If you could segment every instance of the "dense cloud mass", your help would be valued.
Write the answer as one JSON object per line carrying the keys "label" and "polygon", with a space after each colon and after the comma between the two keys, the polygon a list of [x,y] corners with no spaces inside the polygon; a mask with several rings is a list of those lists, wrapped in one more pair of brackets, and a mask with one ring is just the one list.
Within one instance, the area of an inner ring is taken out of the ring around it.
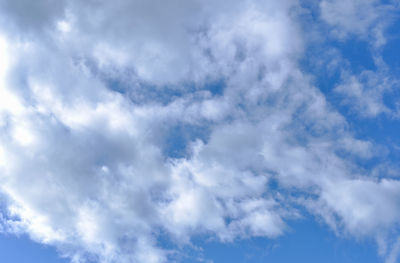
{"label": "dense cloud mass", "polygon": [[[321,219],[339,234],[377,239],[382,257],[395,263],[400,245],[392,240],[393,231],[400,220],[400,181],[385,170],[366,168],[361,164],[385,154],[385,150],[372,140],[358,138],[345,115],[333,106],[301,65],[310,42],[319,41],[320,28],[305,30],[310,8],[319,14],[318,23],[329,30],[329,36],[341,40],[351,37],[369,41],[379,70],[374,71],[352,72],[347,68],[341,69],[341,80],[333,91],[361,117],[398,116],[396,110],[385,104],[384,96],[395,84],[379,54],[379,47],[385,44],[384,30],[391,22],[390,14],[397,8],[397,2],[324,0],[317,4],[313,1],[228,1],[124,1],[51,1],[1,0],[0,5],[0,189],[2,197],[2,232],[26,233],[35,241],[55,246],[75,263],[93,260],[100,262],[170,262],[195,236],[204,235],[225,242],[254,237],[274,238],[285,234],[290,220],[300,219],[306,211]],[[173,245],[166,248],[161,240],[167,238]]]}

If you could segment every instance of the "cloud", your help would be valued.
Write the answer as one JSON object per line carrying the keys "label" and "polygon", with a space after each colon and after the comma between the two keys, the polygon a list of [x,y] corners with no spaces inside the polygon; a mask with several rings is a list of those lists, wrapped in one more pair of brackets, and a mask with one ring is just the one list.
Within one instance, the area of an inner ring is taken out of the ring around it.
{"label": "cloud", "polygon": [[[289,220],[301,217],[301,212],[294,207],[300,204],[335,228],[341,225],[348,233],[375,236],[392,227],[399,217],[396,207],[398,182],[393,179],[373,180],[355,160],[371,158],[375,153],[375,144],[359,139],[352,133],[344,116],[337,112],[317,87],[312,86],[310,78],[302,72],[299,61],[303,55],[305,42],[294,10],[300,8],[298,2],[289,0],[278,2],[235,1],[227,4],[223,1],[212,2],[188,1],[171,1],[167,6],[158,1],[70,2],[50,3],[43,1],[28,5],[23,1],[1,2],[1,13],[5,15],[1,23],[1,53],[8,54],[0,66],[1,99],[0,112],[0,190],[4,195],[3,228],[15,233],[27,233],[33,240],[55,246],[74,262],[84,262],[89,259],[105,262],[167,262],[197,235],[206,235],[224,243],[256,236],[274,238],[284,234]],[[365,114],[377,115],[382,111],[378,95],[371,100],[362,100],[366,92],[354,75],[336,90],[354,97]],[[171,133],[184,142],[180,153],[174,156],[168,147]],[[165,236],[172,241],[172,248],[163,247],[161,239]],[[373,83],[375,74],[365,73],[367,83]],[[347,27],[325,14],[327,22]],[[221,92],[215,92],[210,86],[219,82]],[[350,27],[349,31],[365,32],[363,27]],[[183,139],[177,134],[179,129],[190,135]],[[321,6],[332,11],[333,6],[325,1]],[[290,190],[301,192],[299,197],[290,196]],[[271,187],[271,181],[277,181],[278,187]],[[374,215],[387,214],[386,220]],[[28,17],[23,15],[32,4]],[[365,18],[366,24],[375,19]]]}
{"label": "cloud", "polygon": [[[318,204],[318,208],[324,216],[329,216],[331,221],[336,215],[341,219],[335,227],[337,229],[342,227],[353,235],[360,236],[383,233],[391,228],[397,221],[400,216],[396,208],[399,198],[397,194],[399,188],[398,181],[385,179],[378,182],[374,180],[363,178],[348,180],[340,180],[336,182],[329,182],[325,187],[320,200],[321,204]],[[325,209],[329,207],[329,212]],[[384,213],[384,217],[381,216]]]}
{"label": "cloud", "polygon": [[332,34],[340,39],[344,39],[352,35],[365,39],[371,39],[372,46],[379,47],[386,43],[385,32],[386,27],[391,23],[392,17],[391,12],[397,9],[396,1],[388,1],[387,3],[377,0],[357,0],[353,1],[337,0],[324,0],[319,3],[321,19],[331,26],[331,30]]}
{"label": "cloud", "polygon": [[334,91],[344,96],[343,102],[348,105],[360,115],[366,117],[375,117],[380,114],[387,113],[391,113],[391,110],[384,104],[384,95],[390,91],[393,85],[393,81],[384,73],[378,73],[368,70],[361,72],[359,76],[352,75],[346,72],[342,74],[342,83],[335,88]]}

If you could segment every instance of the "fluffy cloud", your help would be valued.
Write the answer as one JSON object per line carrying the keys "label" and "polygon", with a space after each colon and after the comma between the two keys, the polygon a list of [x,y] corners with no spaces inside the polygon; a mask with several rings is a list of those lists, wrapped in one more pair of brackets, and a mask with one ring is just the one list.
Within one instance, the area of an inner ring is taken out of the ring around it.
{"label": "fluffy cloud", "polygon": [[[324,96],[301,70],[298,60],[303,56],[304,43],[296,14],[301,5],[295,1],[288,0],[279,2],[234,1],[228,5],[223,1],[214,3],[195,1],[171,1],[167,6],[158,1],[119,1],[109,2],[87,1],[52,2],[42,1],[28,4],[23,1],[1,1],[1,32],[0,51],[5,56],[0,65],[0,167],[1,193],[6,197],[2,220],[5,231],[28,234],[36,241],[53,245],[74,262],[84,262],[89,258],[104,262],[166,262],[179,252],[179,247],[190,244],[192,237],[204,234],[224,242],[257,236],[273,238],[285,233],[286,220],[301,217],[301,212],[294,208],[299,204],[325,219],[333,228],[367,236],[380,236],[391,228],[400,219],[397,207],[399,184],[395,179],[375,180],[357,164],[357,160],[371,158],[375,154],[373,142],[357,139],[348,128],[347,121],[326,100]],[[166,236],[174,245],[172,249],[164,248],[160,240]],[[290,197],[290,190],[300,191],[300,197]],[[365,105],[367,114],[376,113],[375,109]],[[271,187],[271,181],[277,181],[278,187]],[[388,218],[379,218],[378,214],[387,214]],[[322,7],[333,8],[323,1]]]}

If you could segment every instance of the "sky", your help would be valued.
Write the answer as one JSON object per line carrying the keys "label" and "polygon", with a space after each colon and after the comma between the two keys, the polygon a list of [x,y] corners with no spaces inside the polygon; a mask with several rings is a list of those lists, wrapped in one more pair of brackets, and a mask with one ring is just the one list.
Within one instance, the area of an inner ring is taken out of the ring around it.
{"label": "sky", "polygon": [[396,0],[230,0],[172,0],[56,1],[0,0],[0,262],[81,263],[141,263],[342,262],[391,263],[400,262],[400,38],[400,2]]}

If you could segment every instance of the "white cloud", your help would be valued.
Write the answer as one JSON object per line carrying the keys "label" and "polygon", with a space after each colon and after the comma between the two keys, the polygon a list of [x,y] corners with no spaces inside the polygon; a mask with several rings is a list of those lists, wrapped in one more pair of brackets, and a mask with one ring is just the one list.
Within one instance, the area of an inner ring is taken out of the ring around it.
{"label": "white cloud", "polygon": [[330,183],[326,185],[326,189],[321,196],[321,201],[323,201],[325,206],[332,208],[332,212],[340,217],[344,228],[352,234],[361,236],[380,233],[380,231],[388,230],[399,220],[400,214],[396,208],[400,197],[398,194],[400,185],[398,181],[390,180],[385,179],[379,182],[364,178],[358,178],[360,179],[344,180]]}
{"label": "white cloud", "polygon": [[384,96],[391,91],[394,81],[383,72],[375,72],[366,70],[366,71],[361,72],[359,76],[355,76],[346,72],[342,74],[342,83],[335,88],[334,91],[344,96],[343,102],[348,105],[361,116],[366,117],[375,117],[380,114],[386,113],[387,114],[391,114],[392,110],[387,107],[384,102]]}
{"label": "white cloud", "polygon": [[[23,1],[7,2],[1,11],[8,20],[0,20],[5,39],[0,44],[1,51],[6,51],[11,62],[2,62],[0,92],[7,95],[5,103],[0,105],[0,168],[1,192],[6,195],[8,212],[3,221],[9,231],[29,234],[36,241],[54,245],[74,262],[84,262],[87,257],[93,257],[101,262],[165,262],[175,252],[162,248],[157,239],[164,233],[178,246],[189,244],[193,236],[201,233],[224,242],[256,236],[273,238],[285,233],[287,218],[298,218],[298,211],[292,208],[293,200],[269,186],[270,180],[276,180],[285,190],[295,189],[316,198],[294,200],[325,218],[333,227],[342,222],[351,234],[361,226],[364,235],[377,235],[381,226],[389,229],[399,216],[395,206],[398,181],[392,180],[375,181],[358,175],[361,171],[353,161],[357,157],[368,158],[374,155],[374,145],[370,142],[357,139],[348,131],[346,120],[330,106],[323,95],[300,70],[298,60],[303,55],[304,41],[293,10],[299,7],[295,0],[278,2],[235,1],[228,4],[223,1],[212,2],[186,1],[173,1],[166,6],[157,1],[63,2],[53,6],[45,1],[34,3],[29,17],[22,16]],[[181,158],[169,155],[166,141],[177,126],[191,133]],[[214,95],[208,84],[222,80],[223,92]],[[385,219],[374,217],[375,213],[391,215]],[[379,112],[372,107],[360,105],[373,113]],[[348,198],[337,202],[340,192]],[[187,127],[204,133],[198,135]],[[378,198],[374,199],[366,193],[373,193]],[[360,97],[364,90],[358,93],[350,92]]]}
{"label": "white cloud", "polygon": [[330,24],[337,27],[343,32],[336,32],[339,34],[354,33],[358,34],[363,35],[367,34],[370,26],[377,20],[378,16],[376,7],[379,5],[379,1],[375,0],[359,1],[328,0],[320,1],[321,14],[322,18]]}
{"label": "white cloud", "polygon": [[396,10],[396,3],[393,1],[389,1],[385,4],[378,0],[355,0],[351,1],[341,0],[324,0],[319,3],[321,19],[332,27],[332,34],[340,39],[345,39],[350,35],[354,35],[364,39],[371,39],[372,46],[379,47],[386,43],[386,38],[384,32],[386,28],[390,23],[392,18],[392,12]]}

